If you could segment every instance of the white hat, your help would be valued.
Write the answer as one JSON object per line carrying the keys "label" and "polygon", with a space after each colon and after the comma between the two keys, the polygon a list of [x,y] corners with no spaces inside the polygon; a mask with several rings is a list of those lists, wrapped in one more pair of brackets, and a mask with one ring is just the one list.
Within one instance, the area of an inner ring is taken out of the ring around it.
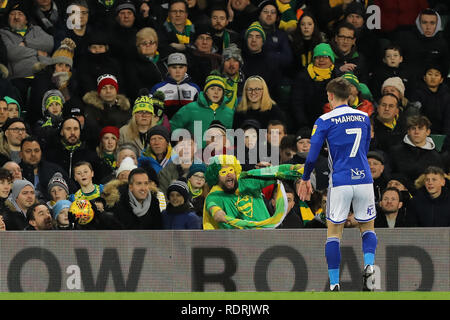
{"label": "white hat", "polygon": [[134,160],[130,157],[125,157],[122,161],[116,173],[116,177],[118,177],[121,172],[128,170],[130,171],[138,167],[135,165]]}

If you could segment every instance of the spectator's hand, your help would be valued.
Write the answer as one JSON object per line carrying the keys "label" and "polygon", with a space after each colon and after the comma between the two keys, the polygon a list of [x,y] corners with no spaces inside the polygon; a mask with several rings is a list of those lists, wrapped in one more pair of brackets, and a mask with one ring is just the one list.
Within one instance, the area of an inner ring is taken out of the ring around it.
{"label": "spectator's hand", "polygon": [[6,231],[6,227],[5,223],[3,219],[3,216],[0,215],[0,231]]}
{"label": "spectator's hand", "polygon": [[145,2],[143,2],[140,7],[140,11],[141,13],[144,18],[148,18],[149,16],[149,12],[150,8],[148,4]]}
{"label": "spectator's hand", "polygon": [[48,53],[44,51],[38,50],[37,49],[37,53],[40,57],[41,56],[47,57],[48,55]]}
{"label": "spectator's hand", "polygon": [[226,213],[222,210],[217,211],[214,215],[214,220],[219,223],[221,222],[225,223],[227,222],[226,217],[225,219]]}
{"label": "spectator's hand", "polygon": [[228,20],[229,23],[233,21],[234,17],[234,12],[231,6],[231,0],[229,0],[227,4],[227,9],[229,17]]}
{"label": "spectator's hand", "polygon": [[271,163],[270,162],[262,161],[258,163],[255,166],[256,169],[260,169],[262,168],[271,166]]}
{"label": "spectator's hand", "polygon": [[342,72],[345,72],[354,71],[354,70],[357,66],[355,64],[351,63],[347,63],[343,65],[338,69]]}
{"label": "spectator's hand", "polygon": [[20,42],[19,45],[20,46],[21,46],[25,47],[25,43],[24,42]]}

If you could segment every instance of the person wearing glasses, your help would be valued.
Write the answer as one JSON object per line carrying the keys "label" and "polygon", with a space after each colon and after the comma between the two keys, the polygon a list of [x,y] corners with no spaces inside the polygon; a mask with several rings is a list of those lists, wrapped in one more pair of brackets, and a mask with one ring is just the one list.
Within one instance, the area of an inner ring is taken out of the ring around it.
{"label": "person wearing glasses", "polygon": [[126,60],[124,71],[125,83],[127,96],[133,101],[138,98],[140,88],[151,88],[155,85],[163,80],[163,76],[167,73],[167,68],[164,64],[164,55],[159,51],[158,44],[158,36],[156,32],[153,28],[146,27],[140,30],[136,33],[136,49],[134,55]]}
{"label": "person wearing glasses", "polygon": [[271,97],[265,80],[259,76],[251,76],[246,81],[244,85],[242,98],[235,111],[233,124],[234,128],[240,128],[241,126],[246,120],[253,119],[258,121],[263,129],[267,128],[269,120],[278,120],[285,121],[285,117],[284,113],[274,100]]}
{"label": "person wearing glasses", "polygon": [[345,21],[338,25],[334,38],[332,39],[330,43],[335,54],[335,67],[339,76],[347,72],[351,72],[357,76],[361,83],[368,83],[367,59],[359,51],[356,45],[356,28],[350,23]]}
{"label": "person wearing glasses", "polygon": [[19,153],[20,153],[20,147],[22,140],[28,136],[27,128],[26,124],[24,120],[20,118],[13,118],[7,120],[3,126],[3,131],[0,136],[0,154],[4,155],[14,162],[19,163],[21,160]]}
{"label": "person wearing glasses", "polygon": [[184,52],[187,45],[193,43],[193,36],[195,32],[195,27],[191,20],[188,17],[188,6],[186,0],[171,0],[169,4],[168,16],[161,29],[159,32],[160,40],[162,47],[167,48],[169,54],[175,52]]}

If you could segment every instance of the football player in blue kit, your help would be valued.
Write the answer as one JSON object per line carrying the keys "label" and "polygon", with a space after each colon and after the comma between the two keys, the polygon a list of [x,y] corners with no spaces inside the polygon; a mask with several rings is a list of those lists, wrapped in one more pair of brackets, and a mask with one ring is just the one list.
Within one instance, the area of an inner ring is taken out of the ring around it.
{"label": "football player in blue kit", "polygon": [[348,214],[352,205],[354,217],[358,221],[362,239],[362,246],[364,257],[363,291],[373,291],[374,283],[374,262],[377,243],[377,237],[374,231],[374,221],[376,216],[372,177],[367,158],[371,135],[370,119],[366,113],[349,107],[347,103],[350,92],[350,83],[342,78],[336,78],[329,82],[326,88],[331,111],[320,116],[316,121],[312,130],[311,147],[304,168],[304,174],[298,185],[297,191],[300,199],[304,201],[309,200],[313,191],[310,178],[316,160],[325,141],[329,153],[328,157],[330,172],[327,207],[327,240],[325,246],[325,255],[327,260],[331,291],[340,291],[339,276],[341,255],[340,250],[340,241]]}

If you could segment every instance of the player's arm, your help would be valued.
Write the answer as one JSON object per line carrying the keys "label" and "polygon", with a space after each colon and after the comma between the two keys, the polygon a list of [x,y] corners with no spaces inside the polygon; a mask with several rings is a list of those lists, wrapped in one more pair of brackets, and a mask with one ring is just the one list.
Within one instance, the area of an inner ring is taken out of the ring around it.
{"label": "player's arm", "polygon": [[307,158],[305,162],[304,171],[303,175],[302,180],[306,181],[310,181],[310,176],[315,166],[315,163],[319,155],[325,139],[327,131],[326,123],[322,119],[318,118],[315,124],[312,131],[311,138],[311,146]]}

